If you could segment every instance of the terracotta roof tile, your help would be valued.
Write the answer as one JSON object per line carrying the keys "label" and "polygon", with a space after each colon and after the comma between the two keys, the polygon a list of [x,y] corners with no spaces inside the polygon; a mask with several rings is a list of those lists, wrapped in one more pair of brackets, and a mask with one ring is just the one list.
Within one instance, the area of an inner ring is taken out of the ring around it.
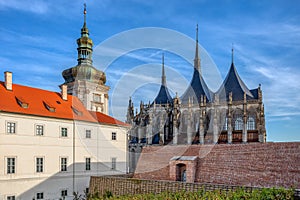
{"label": "terracotta roof tile", "polygon": [[[68,94],[68,100],[66,101],[62,99],[60,93],[56,92],[49,91],[16,84],[13,84],[13,90],[11,91],[6,89],[3,82],[0,81],[0,111],[5,112],[39,116],[46,117],[86,121],[90,122],[99,123],[111,124],[116,125],[126,125],[126,124],[102,113],[94,112],[89,112],[77,97]],[[26,105],[22,106],[22,104],[28,104]]]}

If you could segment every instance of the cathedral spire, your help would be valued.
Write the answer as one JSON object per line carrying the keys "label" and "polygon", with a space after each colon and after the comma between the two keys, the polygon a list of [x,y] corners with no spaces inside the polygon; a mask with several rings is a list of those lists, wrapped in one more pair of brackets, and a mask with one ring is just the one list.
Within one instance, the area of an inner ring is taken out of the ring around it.
{"label": "cathedral spire", "polygon": [[92,65],[92,59],[93,43],[91,39],[89,37],[89,32],[86,23],[86,16],[87,12],[86,8],[86,4],[84,4],[84,12],[83,10],[84,18],[84,23],[81,29],[81,36],[77,41],[78,48],[77,49],[78,53],[78,57],[77,62],[78,60],[78,65],[85,64]]}
{"label": "cathedral spire", "polygon": [[234,48],[232,43],[232,50],[231,48],[232,52],[232,65],[234,62]]}
{"label": "cathedral spire", "polygon": [[164,52],[162,55],[162,77],[161,84],[164,86],[166,86],[166,78],[165,74],[164,61]]}
{"label": "cathedral spire", "polygon": [[196,48],[195,53],[194,64],[194,68],[199,71],[200,75],[201,73],[200,60],[199,56],[199,52],[198,47],[199,49],[198,45],[199,47],[198,42],[198,25],[197,23],[196,30]]}

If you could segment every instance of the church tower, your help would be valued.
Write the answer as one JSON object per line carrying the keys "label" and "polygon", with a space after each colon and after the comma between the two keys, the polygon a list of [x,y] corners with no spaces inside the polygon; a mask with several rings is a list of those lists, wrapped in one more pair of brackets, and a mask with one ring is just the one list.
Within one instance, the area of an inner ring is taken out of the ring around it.
{"label": "church tower", "polygon": [[77,43],[78,47],[77,49],[78,53],[77,62],[78,62],[76,66],[65,70],[62,73],[62,75],[65,80],[64,84],[66,84],[68,88],[68,93],[79,98],[88,110],[101,112],[105,114],[109,114],[108,105],[108,92],[110,88],[105,85],[106,81],[106,76],[104,72],[97,69],[93,66],[92,54],[93,52],[93,42],[89,35],[89,31],[86,24],[86,16],[87,12],[86,10],[86,6],[84,3],[84,21],[83,26],[81,29],[81,37],[77,39]]}

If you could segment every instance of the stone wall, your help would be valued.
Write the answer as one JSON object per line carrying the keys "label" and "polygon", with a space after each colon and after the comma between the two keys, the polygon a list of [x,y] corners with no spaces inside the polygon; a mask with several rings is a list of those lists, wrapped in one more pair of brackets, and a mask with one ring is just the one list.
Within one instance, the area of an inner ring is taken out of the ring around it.
{"label": "stone wall", "polygon": [[195,182],[202,183],[234,185],[240,185],[254,187],[293,187],[300,188],[300,142],[293,142],[289,143],[261,143],[239,144],[197,145],[157,146],[152,146],[144,147],[137,166],[136,172],[134,178],[153,180],[174,180],[174,175],[170,175],[175,166],[169,161],[175,156],[197,156],[198,160],[195,171]]}

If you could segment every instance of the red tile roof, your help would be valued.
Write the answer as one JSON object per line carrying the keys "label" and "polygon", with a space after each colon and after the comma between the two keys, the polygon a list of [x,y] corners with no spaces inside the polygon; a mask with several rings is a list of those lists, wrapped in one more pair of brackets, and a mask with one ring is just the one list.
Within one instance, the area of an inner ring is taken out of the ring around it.
{"label": "red tile roof", "polygon": [[116,119],[112,117],[99,112],[90,111],[91,114],[96,118],[99,123],[108,124],[118,125],[125,126],[130,126],[130,125]]}
{"label": "red tile roof", "polygon": [[7,90],[4,85],[4,83],[0,81],[0,111],[5,112],[21,114],[55,118],[77,120],[115,125],[126,125],[126,124],[102,113],[94,112],[89,112],[77,97],[68,94],[68,100],[66,101],[61,98],[61,93],[55,92],[14,84],[13,85],[12,91]]}

